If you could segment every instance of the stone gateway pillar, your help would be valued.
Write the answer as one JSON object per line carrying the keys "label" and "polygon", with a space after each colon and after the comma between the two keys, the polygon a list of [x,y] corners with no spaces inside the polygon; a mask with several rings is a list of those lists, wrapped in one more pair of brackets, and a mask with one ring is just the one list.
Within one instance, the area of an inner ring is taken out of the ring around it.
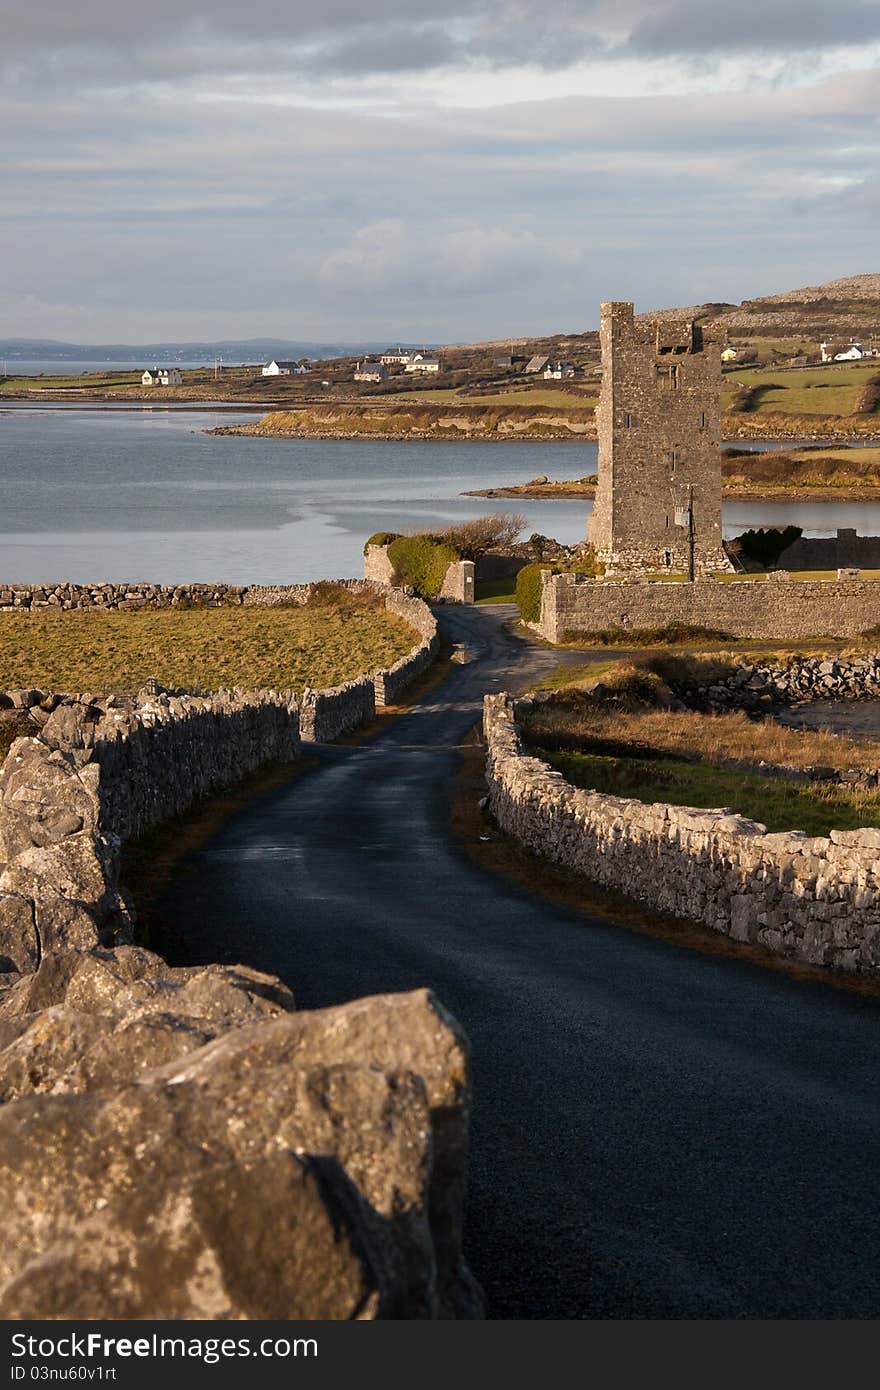
{"label": "stone gateway pillar", "polygon": [[616,302],[601,305],[600,333],[603,373],[597,416],[599,448],[598,484],[588,537],[609,572],[698,574],[731,568],[722,546],[721,507],[720,405],[722,329],[702,328],[690,320],[636,321],[632,303]]}

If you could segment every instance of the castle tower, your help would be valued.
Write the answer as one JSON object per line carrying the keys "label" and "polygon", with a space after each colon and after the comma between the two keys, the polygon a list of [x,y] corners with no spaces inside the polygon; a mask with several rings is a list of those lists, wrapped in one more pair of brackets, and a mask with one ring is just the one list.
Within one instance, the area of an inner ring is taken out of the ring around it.
{"label": "castle tower", "polygon": [[614,302],[601,305],[600,335],[603,373],[597,416],[599,447],[598,486],[588,534],[598,556],[612,572],[706,571],[730,568],[722,547],[721,510],[720,401],[722,332],[701,328],[691,321],[636,321],[632,303]]}

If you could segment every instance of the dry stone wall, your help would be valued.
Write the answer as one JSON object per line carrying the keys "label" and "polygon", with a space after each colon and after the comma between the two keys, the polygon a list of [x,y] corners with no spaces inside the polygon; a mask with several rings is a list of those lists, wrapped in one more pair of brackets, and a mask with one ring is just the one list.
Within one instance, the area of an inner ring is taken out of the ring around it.
{"label": "dry stone wall", "polygon": [[[17,738],[0,770],[0,956],[21,970],[33,969],[48,950],[122,943],[131,937],[131,916],[119,883],[120,847],[166,820],[182,814],[197,801],[267,765],[296,758],[301,740],[326,741],[345,734],[374,717],[377,702],[394,698],[433,659],[438,643],[436,623],[426,604],[404,594],[382,591],[387,608],[415,627],[419,640],[396,665],[330,690],[305,692],[302,700],[292,691],[221,691],[208,696],[165,691],[153,681],[137,698],[62,695],[36,690],[0,692],[0,713],[25,722],[24,736]],[[270,603],[290,589],[262,590],[252,599]]]}
{"label": "dry stone wall", "polygon": [[[459,1027],[427,991],[357,1000],[336,1009],[297,1013],[291,991],[277,979],[237,965],[176,969],[130,943],[132,918],[119,884],[120,846],[203,796],[268,762],[294,758],[299,750],[299,702],[293,692],[219,692],[211,697],[167,692],[152,683],[136,698],[88,698],[31,690],[0,695],[0,710],[33,729],[15,741],[0,771],[0,1196],[6,1213],[0,1238],[0,1316],[9,1319],[344,1319],[481,1317],[483,1298],[461,1255],[469,1118],[468,1045]],[[431,615],[419,602],[396,594],[388,602],[419,629],[420,643],[382,681],[422,661],[437,639]],[[360,683],[374,700],[373,678]]]}
{"label": "dry stone wall", "polygon": [[537,630],[550,642],[564,641],[567,635],[642,628],[659,629],[674,623],[716,630],[734,638],[795,640],[822,637],[857,637],[880,624],[880,581],[856,579],[827,580],[795,580],[780,572],[763,581],[727,583],[707,577],[688,583],[639,580],[596,580],[576,574],[555,574],[543,571],[541,618]]}
{"label": "dry stone wall", "polygon": [[485,697],[484,723],[488,746],[487,776],[490,807],[501,829],[540,857],[566,867],[603,886],[626,894],[655,910],[698,922],[739,942],[753,942],[809,963],[852,971],[875,971],[880,965],[880,828],[833,832],[827,837],[812,837],[798,831],[775,833],[726,809],[706,810],[643,802],[574,788],[545,763],[524,753],[512,697],[500,694]]}
{"label": "dry stone wall", "polygon": [[291,761],[299,751],[299,704],[292,692],[231,692],[209,697],[155,695],[127,702],[115,698],[87,703],[71,698],[58,704],[37,734],[16,739],[0,770],[0,954],[18,970],[34,969],[47,951],[124,942],[131,937],[132,919],[119,882],[121,847],[167,819],[183,813],[199,798],[243,778],[267,763]]}

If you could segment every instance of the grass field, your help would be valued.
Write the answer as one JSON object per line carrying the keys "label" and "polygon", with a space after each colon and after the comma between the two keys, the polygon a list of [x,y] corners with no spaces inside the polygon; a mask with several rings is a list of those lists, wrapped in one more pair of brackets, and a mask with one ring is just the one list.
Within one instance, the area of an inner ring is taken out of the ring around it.
{"label": "grass field", "polygon": [[61,613],[0,613],[0,688],[39,688],[75,692],[133,692],[152,676],[170,687],[213,689],[234,686],[250,688],[328,687],[394,662],[417,644],[417,634],[370,596],[359,596],[297,608],[233,608],[115,612],[87,610]]}
{"label": "grass field", "polygon": [[736,392],[746,387],[761,387],[752,414],[781,413],[795,415],[847,416],[852,414],[864,388],[872,377],[880,374],[880,363],[876,361],[864,364],[842,364],[785,371],[773,368],[761,370],[746,369],[725,375],[721,409],[728,410]]}
{"label": "grass field", "polygon": [[87,375],[64,376],[46,375],[36,377],[0,376],[0,394],[16,396],[23,391],[85,389],[95,391],[115,388],[116,387],[141,385],[142,371],[104,373],[103,374],[91,373]]}
{"label": "grass field", "polygon": [[[810,834],[880,825],[880,792],[849,788],[830,781],[798,782],[759,773],[758,767],[790,769],[880,767],[880,741],[858,741],[824,730],[794,730],[769,719],[753,720],[740,711],[713,714],[667,708],[671,696],[665,681],[694,680],[703,685],[732,673],[734,657],[727,653],[670,654],[558,669],[543,682],[544,688],[556,691],[554,700],[537,705],[523,724],[528,749],[548,761],[575,785],[643,801],[707,808],[730,808],[775,830],[803,830]],[[760,658],[784,662],[789,654],[761,651]],[[597,699],[590,691],[595,681],[601,681],[606,696]]]}
{"label": "grass field", "polygon": [[534,751],[558,770],[573,785],[650,803],[663,802],[675,805],[730,810],[765,825],[772,832],[800,830],[812,835],[827,835],[830,830],[856,829],[880,823],[880,798],[876,794],[843,790],[832,783],[795,783],[696,763],[546,751],[538,747]]}

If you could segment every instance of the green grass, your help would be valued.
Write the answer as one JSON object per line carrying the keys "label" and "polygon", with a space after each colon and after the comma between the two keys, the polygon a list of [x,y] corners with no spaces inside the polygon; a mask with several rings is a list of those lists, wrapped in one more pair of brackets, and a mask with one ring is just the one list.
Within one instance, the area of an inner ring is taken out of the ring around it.
{"label": "green grass", "polygon": [[39,377],[0,377],[0,393],[15,395],[24,390],[29,391],[81,388],[96,390],[108,389],[113,387],[139,385],[141,383],[142,371],[133,372],[66,376],[46,375]]}
{"label": "green grass", "polygon": [[624,758],[568,752],[550,752],[537,747],[535,753],[563,774],[567,781],[580,788],[605,792],[651,804],[657,802],[700,808],[731,808],[741,815],[766,825],[769,831],[801,830],[812,835],[826,835],[832,829],[849,830],[880,823],[880,796],[867,792],[847,791],[831,783],[796,783],[699,764],[663,759]]}
{"label": "green grass", "polygon": [[877,374],[877,363],[863,364],[840,364],[785,372],[773,367],[763,370],[746,369],[725,375],[725,386],[722,392],[722,409],[727,410],[735,392],[744,387],[762,387],[753,414],[781,413],[795,415],[847,416],[852,414],[863,389],[872,376]]}
{"label": "green grass", "polygon": [[370,596],[357,595],[341,601],[287,608],[234,608],[108,612],[87,610],[58,613],[0,612],[0,688],[37,688],[75,692],[133,692],[151,676],[171,687],[214,689],[223,687],[276,688],[327,687],[390,664],[408,652],[418,641],[416,633]]}
{"label": "green grass", "polygon": [[[717,580],[724,583],[759,582],[768,582],[768,573],[762,572],[752,573],[716,573],[713,577]],[[807,571],[786,571],[786,577],[798,580],[816,580],[837,582],[837,570],[809,570]],[[869,580],[880,580],[880,570],[874,569],[861,569],[859,578]]]}
{"label": "green grass", "polygon": [[480,604],[514,603],[516,599],[515,588],[516,576],[507,576],[500,578],[477,581],[475,585],[475,603]]}

